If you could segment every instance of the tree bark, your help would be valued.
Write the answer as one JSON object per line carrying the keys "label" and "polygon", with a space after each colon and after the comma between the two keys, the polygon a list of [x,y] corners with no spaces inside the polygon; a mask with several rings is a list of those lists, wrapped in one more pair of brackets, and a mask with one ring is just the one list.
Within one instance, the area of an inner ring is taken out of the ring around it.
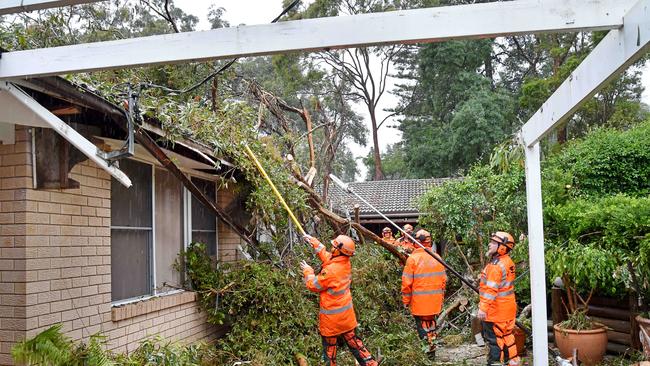
{"label": "tree bark", "polygon": [[374,151],[373,152],[374,161],[375,165],[374,180],[384,180],[384,175],[382,166],[379,146],[378,139],[378,130],[376,117],[375,112],[372,108],[368,107],[371,119]]}

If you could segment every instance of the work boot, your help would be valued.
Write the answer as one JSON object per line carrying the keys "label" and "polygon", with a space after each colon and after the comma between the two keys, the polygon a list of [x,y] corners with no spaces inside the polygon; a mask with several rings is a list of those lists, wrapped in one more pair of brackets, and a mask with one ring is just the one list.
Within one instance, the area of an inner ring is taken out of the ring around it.
{"label": "work boot", "polygon": [[432,361],[435,361],[436,353],[435,349],[431,350],[429,350],[426,354],[428,359]]}

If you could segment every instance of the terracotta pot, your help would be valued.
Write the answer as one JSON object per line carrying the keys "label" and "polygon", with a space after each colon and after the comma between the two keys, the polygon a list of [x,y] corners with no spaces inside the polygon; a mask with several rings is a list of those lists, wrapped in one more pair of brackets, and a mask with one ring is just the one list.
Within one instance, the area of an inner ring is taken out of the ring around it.
{"label": "terracotta pot", "polygon": [[605,353],[608,341],[606,328],[602,324],[598,329],[577,331],[570,329],[566,329],[560,328],[557,324],[553,326],[554,330],[555,342],[563,358],[567,358],[572,357],[574,349],[577,349],[578,358],[584,365],[589,366],[596,365],[602,360]]}
{"label": "terracotta pot", "polygon": [[514,327],[513,334],[515,338],[515,342],[517,350],[519,356],[523,356],[526,355],[526,348],[525,344],[526,340],[526,333],[518,327]]}
{"label": "terracotta pot", "polygon": [[644,318],[639,315],[635,318],[638,323],[640,328],[639,337],[640,335],[641,343],[643,348],[644,356],[646,360],[650,360],[650,319]]}

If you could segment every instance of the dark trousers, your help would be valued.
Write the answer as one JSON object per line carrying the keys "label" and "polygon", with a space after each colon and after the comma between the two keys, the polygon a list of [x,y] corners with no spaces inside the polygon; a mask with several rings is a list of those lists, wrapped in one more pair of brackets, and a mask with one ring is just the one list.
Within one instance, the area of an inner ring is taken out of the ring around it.
{"label": "dark trousers", "polygon": [[363,341],[356,334],[354,329],[350,331],[336,336],[325,337],[327,336],[322,336],[323,351],[323,358],[326,366],[336,366],[336,358],[338,346],[347,345],[349,349],[360,366],[376,366],[378,364],[363,343]]}

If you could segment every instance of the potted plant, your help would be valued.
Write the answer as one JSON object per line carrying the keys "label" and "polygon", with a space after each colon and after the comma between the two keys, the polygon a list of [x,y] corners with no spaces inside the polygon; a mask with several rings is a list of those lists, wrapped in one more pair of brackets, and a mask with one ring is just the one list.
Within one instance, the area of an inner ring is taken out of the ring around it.
{"label": "potted plant", "polygon": [[640,312],[635,319],[639,326],[639,338],[643,351],[644,356],[646,360],[650,360],[650,310],[648,302],[650,299],[650,234],[648,234],[640,240],[639,251],[639,256],[627,262],[631,281],[630,287],[634,289],[639,307],[638,309]]}
{"label": "potted plant", "polygon": [[568,313],[568,319],[562,322],[554,325],[554,332],[555,342],[563,358],[569,358],[577,355],[578,360],[583,364],[587,366],[595,365],[601,362],[606,351],[608,341],[607,334],[607,328],[603,325],[593,321],[586,315],[589,301],[594,292],[591,290],[586,300],[579,295],[575,287],[566,275],[563,280],[567,295],[567,302],[564,304]]}

